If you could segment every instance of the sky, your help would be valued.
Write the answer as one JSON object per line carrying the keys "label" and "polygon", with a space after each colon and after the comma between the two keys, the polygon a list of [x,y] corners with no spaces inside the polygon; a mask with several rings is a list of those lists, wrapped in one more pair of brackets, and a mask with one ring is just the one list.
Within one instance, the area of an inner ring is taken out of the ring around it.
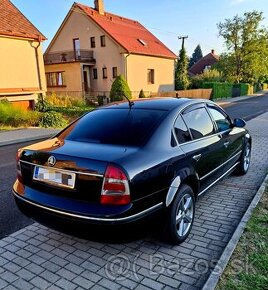
{"label": "sky", "polygon": [[[217,55],[225,51],[224,43],[222,38],[218,36],[217,23],[221,22],[236,15],[241,15],[245,12],[254,11],[252,10],[262,11],[265,18],[262,24],[268,28],[268,0],[165,0],[161,1],[157,0],[104,0],[105,11],[129,18],[137,20],[148,29],[177,55],[181,47],[181,41],[177,36],[189,36],[185,41],[185,47],[188,55],[191,56],[196,46],[200,44],[204,55],[214,49]],[[49,39],[43,43],[43,52],[46,49],[59,27],[74,2],[73,0],[10,0],[43,34]],[[94,7],[94,0],[77,0],[75,1],[89,6]]]}

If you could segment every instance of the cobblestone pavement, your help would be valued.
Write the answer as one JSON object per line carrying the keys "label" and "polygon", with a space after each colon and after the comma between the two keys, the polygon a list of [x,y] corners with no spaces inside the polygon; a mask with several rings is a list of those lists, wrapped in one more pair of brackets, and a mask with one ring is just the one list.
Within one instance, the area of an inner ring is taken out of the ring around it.
{"label": "cobblestone pavement", "polygon": [[220,182],[199,199],[197,206],[196,217],[192,231],[186,242],[178,246],[168,245],[157,239],[148,237],[121,244],[105,243],[85,240],[70,236],[47,228],[36,223],[10,235],[0,241],[0,289],[111,289],[192,289],[190,290],[201,289],[207,278],[224,249],[236,227],[251,201],[267,172],[268,164],[268,113],[250,121],[247,126],[253,137],[253,150],[251,167],[247,175],[242,177],[231,176]]}

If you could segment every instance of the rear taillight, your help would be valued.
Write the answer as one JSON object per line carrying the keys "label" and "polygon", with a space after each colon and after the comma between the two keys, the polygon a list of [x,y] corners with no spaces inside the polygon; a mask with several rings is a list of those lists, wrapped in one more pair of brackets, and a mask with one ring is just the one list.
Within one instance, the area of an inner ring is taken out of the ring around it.
{"label": "rear taillight", "polygon": [[22,154],[22,150],[20,149],[19,148],[16,155],[17,169],[17,177],[20,182],[22,182],[22,176],[20,164],[20,158]]}
{"label": "rear taillight", "polygon": [[125,205],[130,203],[131,202],[130,197],[129,185],[127,177],[123,171],[115,166],[109,165],[106,170],[103,183],[100,202],[105,205]]}

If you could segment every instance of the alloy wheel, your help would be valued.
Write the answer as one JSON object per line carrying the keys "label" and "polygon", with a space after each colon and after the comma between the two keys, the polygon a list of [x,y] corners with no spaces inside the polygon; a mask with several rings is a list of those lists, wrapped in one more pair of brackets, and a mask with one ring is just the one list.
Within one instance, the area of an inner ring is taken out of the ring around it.
{"label": "alloy wheel", "polygon": [[177,207],[176,214],[176,226],[178,235],[181,237],[185,236],[188,232],[190,228],[193,221],[194,209],[194,204],[192,196],[188,194],[185,194],[180,201]]}

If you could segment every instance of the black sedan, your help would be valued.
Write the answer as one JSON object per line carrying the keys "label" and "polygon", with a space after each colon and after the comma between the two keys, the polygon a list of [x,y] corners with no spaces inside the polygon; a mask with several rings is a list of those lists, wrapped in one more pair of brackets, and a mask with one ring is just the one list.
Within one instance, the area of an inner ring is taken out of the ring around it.
{"label": "black sedan", "polygon": [[211,101],[176,98],[166,98],[164,99],[149,99],[118,103],[99,108],[83,116],[51,139],[20,149],[17,156],[17,168],[18,176],[13,188],[14,196],[18,206],[24,214],[37,219],[43,217],[56,223],[57,219],[70,220],[80,223],[109,224],[119,224],[133,222],[158,212],[162,213],[166,221],[165,231],[168,239],[176,243],[184,241],[190,232],[194,220],[196,199],[219,180],[234,171],[239,174],[244,174],[248,171],[251,153],[251,136],[245,128],[245,122],[240,119],[232,120],[221,108]]}

